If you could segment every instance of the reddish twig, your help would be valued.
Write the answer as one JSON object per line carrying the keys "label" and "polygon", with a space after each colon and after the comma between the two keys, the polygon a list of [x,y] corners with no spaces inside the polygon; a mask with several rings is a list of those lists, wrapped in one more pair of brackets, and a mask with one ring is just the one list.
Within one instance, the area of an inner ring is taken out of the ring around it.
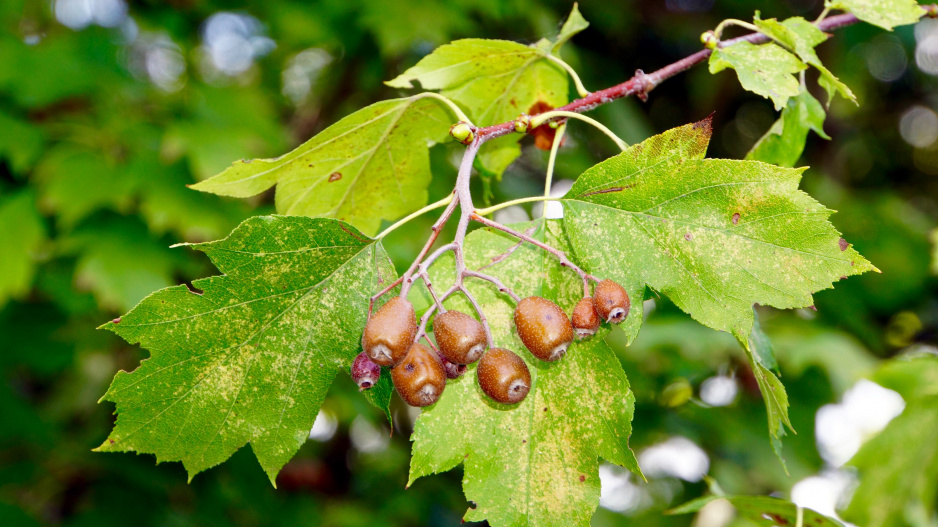
{"label": "reddish twig", "polygon": [[[646,100],[648,93],[664,81],[708,59],[712,52],[710,49],[704,49],[646,75],[642,70],[637,70],[635,75],[627,81],[612,87],[598,91],[556,109],[558,110],[582,113],[593,109],[598,106],[622,98],[634,95]],[[515,132],[514,121],[478,128],[474,131],[477,137],[483,142]],[[816,24],[821,31],[830,31],[859,22],[855,15],[849,13],[828,17]],[[751,33],[747,35],[719,42],[720,47],[726,47],[743,41],[757,44],[768,42],[770,38],[761,33]],[[938,4],[922,6],[926,16],[934,17],[938,15]]]}

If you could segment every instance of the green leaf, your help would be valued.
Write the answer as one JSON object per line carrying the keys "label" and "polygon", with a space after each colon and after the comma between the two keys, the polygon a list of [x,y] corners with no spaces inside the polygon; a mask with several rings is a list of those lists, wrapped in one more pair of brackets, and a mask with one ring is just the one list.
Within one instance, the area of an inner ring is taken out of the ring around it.
{"label": "green leaf", "polygon": [[797,520],[797,506],[792,502],[778,498],[763,496],[719,496],[711,495],[691,501],[665,512],[668,514],[685,514],[697,512],[710,502],[720,499],[725,499],[732,504],[740,515],[753,521],[759,526],[774,527],[781,525],[791,526],[802,525],[815,527],[843,527],[843,523],[807,508],[802,508],[803,515],[800,525]]}
{"label": "green leaf", "polygon": [[938,499],[938,424],[938,361],[933,357],[922,357],[906,361],[898,360],[889,363],[873,378],[883,386],[899,391],[907,403],[903,413],[891,421],[886,428],[862,447],[849,463],[859,471],[860,481],[847,508],[842,514],[845,519],[856,524],[871,527],[898,527],[908,525],[927,525],[933,520]]}
{"label": "green leaf", "polygon": [[[575,5],[556,40],[543,40],[531,46],[505,40],[462,39],[439,47],[386,85],[397,88],[413,88],[416,80],[424,90],[437,90],[466,109],[474,124],[484,126],[510,121],[522,114],[539,113],[535,105],[540,103],[554,109],[569,102],[569,81],[566,71],[547,58],[551,53],[557,54],[564,43],[588,26]],[[520,153],[517,143],[521,136],[512,136],[483,146],[479,152],[480,161],[487,170],[498,176]]]}
{"label": "green leaf", "polygon": [[551,48],[553,53],[558,53],[560,48],[572,37],[589,27],[589,23],[585,19],[580,12],[578,8],[578,4],[574,3],[571,11],[563,25]]}
{"label": "green leaf", "polygon": [[938,228],[935,228],[930,232],[929,237],[932,245],[931,258],[931,273],[934,275],[938,275]]}
{"label": "green leaf", "polygon": [[116,218],[112,216],[96,218],[83,224],[72,232],[58,240],[60,253],[77,256],[74,282],[76,289],[91,291],[101,307],[116,311],[128,310],[153,291],[171,285],[178,270],[185,267],[189,262],[179,251],[173,251],[152,236],[145,225],[135,218]]}
{"label": "green leaf", "polygon": [[119,211],[127,210],[132,205],[134,192],[140,183],[140,179],[135,171],[117,165],[99,152],[81,149],[66,145],[57,147],[48,152],[36,167],[35,175],[40,191],[40,202],[44,209],[53,211],[62,225],[70,228],[100,208],[108,208]]}
{"label": "green leaf", "polygon": [[[185,286],[170,287],[152,294],[125,316],[104,326],[127,340],[150,350],[152,355],[132,373],[119,372],[103,399],[117,403],[117,425],[98,451],[133,451],[156,454],[158,461],[182,461],[190,476],[220,463],[248,442],[272,482],[279,470],[304,443],[335,374],[348,369],[359,348],[370,296],[394,276],[394,269],[381,246],[345,224],[335,220],[272,216],[247,219],[224,240],[192,246],[208,255],[224,275],[193,281],[194,293]],[[386,411],[388,399],[379,402]]]}
{"label": "green leaf", "polygon": [[782,452],[782,438],[785,434],[785,426],[794,431],[788,416],[788,396],[783,384],[771,370],[777,368],[777,363],[772,348],[771,343],[758,322],[759,318],[755,317],[751,334],[745,339],[737,338],[749,357],[752,371],[764,400],[767,413],[768,428],[773,449],[787,475],[788,471]]}
{"label": "green leaf", "polygon": [[802,155],[808,133],[811,129],[822,138],[829,139],[823,128],[826,113],[820,103],[807,90],[802,90],[798,96],[790,99],[783,110],[781,116],[759,140],[747,154],[746,159],[761,161],[785,167],[793,167]]}
{"label": "green leaf", "polygon": [[439,47],[401,75],[385,84],[397,88],[413,88],[413,81],[418,81],[424,89],[435,90],[466,108],[475,125],[484,126],[511,120],[526,112],[537,102],[541,101],[553,107],[567,103],[567,77],[563,69],[548,60],[544,51],[537,48],[510,41],[478,39],[462,39]]}
{"label": "green leaf", "polygon": [[0,198],[0,238],[2,245],[0,252],[0,308],[11,298],[23,295],[30,290],[35,272],[35,254],[47,235],[44,223],[36,208],[34,193],[27,191],[20,191],[18,193]]}
{"label": "green leaf", "polygon": [[[525,400],[516,406],[501,405],[488,399],[478,386],[474,364],[464,376],[449,383],[439,402],[423,411],[415,426],[410,481],[429,474],[445,471],[464,463],[463,487],[467,499],[476,505],[464,517],[465,521],[486,521],[495,526],[588,525],[599,498],[598,457],[641,473],[628,444],[635,402],[628,381],[613,351],[603,342],[602,335],[574,343],[564,358],[556,363],[539,362],[526,351],[512,328],[514,303],[488,283],[473,280],[466,283],[480,303],[492,327],[495,344],[515,351],[530,367],[533,387]],[[540,295],[554,300],[568,312],[582,295],[582,284],[574,273],[559,267],[553,257],[529,245],[518,246],[510,257],[486,268],[521,296]],[[503,235],[482,230],[471,233],[466,240],[467,267],[474,269],[493,263],[493,258],[511,251],[518,241]],[[535,225],[533,236],[560,249],[567,249],[558,222],[538,222],[515,227],[524,230]],[[452,281],[451,258],[433,269],[445,268],[433,278],[441,286]],[[472,314],[472,307],[460,297],[451,307]]]}
{"label": "green leaf", "polygon": [[829,102],[834,93],[838,93],[846,99],[856,103],[856,98],[852,91],[827,69],[822,63],[814,49],[818,45],[826,41],[829,36],[812,24],[801,17],[792,17],[780,23],[775,19],[761,20],[758,16],[753,20],[759,30],[784,47],[792,51],[805,63],[813,66],[820,71],[819,84],[826,89]]}
{"label": "green leaf", "polygon": [[789,97],[793,97],[799,94],[799,83],[793,74],[806,69],[805,64],[792,54],[773,43],[755,45],[745,41],[722,48],[716,48],[710,56],[709,69],[711,73],[717,73],[727,68],[735,69],[742,86],[747,90],[772,100],[777,111],[784,107]]}
{"label": "green leaf", "polygon": [[0,110],[0,159],[8,159],[12,173],[19,175],[27,171],[42,155],[44,150],[45,134],[41,128],[27,121],[21,120]]}
{"label": "green leaf", "polygon": [[[798,189],[802,170],[781,168],[756,161],[703,159],[711,131],[709,119],[657,135],[583,172],[564,199],[564,223],[578,262],[594,275],[614,279],[625,287],[632,298],[642,298],[646,286],[663,293],[694,318],[707,326],[747,339],[753,327],[753,304],[789,308],[813,306],[812,293],[830,287],[836,279],[876,269],[854,251],[827,220],[832,212]],[[623,325],[631,340],[641,324],[641,310],[635,309]]]}
{"label": "green leaf", "polygon": [[378,102],[346,117],[317,135],[293,151],[279,158],[238,161],[222,173],[192,186],[198,190],[227,196],[248,197],[264,191],[276,184],[276,207],[280,214],[338,218],[370,234],[376,233],[383,219],[393,220],[426,204],[428,186],[431,178],[428,146],[445,140],[453,120],[448,111],[438,100],[419,96]]}
{"label": "green leaf", "polygon": [[919,21],[924,13],[920,5],[914,0],[841,0],[832,4],[834,8],[844,10],[852,13],[859,19],[874,25],[890,30],[897,26],[915,23]]}

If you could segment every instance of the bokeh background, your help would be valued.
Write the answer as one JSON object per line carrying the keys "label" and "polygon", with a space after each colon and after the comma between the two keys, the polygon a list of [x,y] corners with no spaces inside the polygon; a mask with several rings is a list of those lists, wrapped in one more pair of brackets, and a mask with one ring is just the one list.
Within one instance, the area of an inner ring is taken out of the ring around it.
{"label": "bokeh background", "polygon": [[[350,112],[375,101],[401,94],[382,85],[440,44],[465,36],[533,41],[556,32],[572,4],[553,0],[249,0],[3,0],[0,4],[0,525],[104,526],[273,525],[365,526],[458,524],[467,504],[460,491],[460,470],[420,480],[405,492],[412,411],[395,401],[395,433],[343,375],[337,378],[308,442],[271,487],[248,447],[189,483],[179,463],[157,465],[151,455],[91,453],[111,429],[113,405],[96,403],[116,371],[134,369],[146,353],[95,327],[125,312],[149,292],[216,272],[202,254],[170,245],[221,238],[246,217],[273,212],[271,193],[252,200],[227,200],[186,189],[186,185],[213,175],[237,159],[280,155]],[[662,516],[661,511],[707,492],[706,473],[729,493],[778,495],[829,513],[846,500],[859,477],[847,460],[904,408],[903,396],[867,380],[883,366],[914,354],[935,354],[938,308],[930,236],[938,218],[938,20],[887,33],[867,25],[845,28],[819,49],[823,61],[857,93],[860,106],[834,100],[825,129],[834,139],[808,138],[803,188],[837,212],[832,221],[883,273],[854,277],[816,295],[816,310],[759,312],[778,357],[797,434],[786,437],[784,450],[791,476],[786,475],[769,446],[763,402],[740,349],[732,338],[697,325],[661,297],[645,304],[649,320],[631,348],[611,334],[637,398],[632,444],[650,481],[641,483],[614,466],[599,469],[604,491],[594,525],[748,525],[719,504],[699,516]],[[592,25],[563,50],[590,89],[621,83],[638,68],[651,71],[699,49],[699,34],[727,17],[748,19],[758,7],[764,17],[817,16],[820,0],[671,0],[651,2],[587,2],[579,7]],[[593,112],[630,143],[715,113],[710,157],[741,158],[776,118],[770,103],[742,90],[731,72],[713,76],[700,66],[657,87],[646,103],[626,99]],[[476,180],[476,191],[492,202],[540,193],[547,154],[530,146],[500,182]],[[575,122],[557,163],[557,192],[590,165],[614,153],[614,144]],[[407,266],[424,238],[430,217],[392,233],[386,243],[398,266]],[[936,474],[926,474],[909,513],[895,525],[938,525],[934,515]],[[433,201],[448,193],[455,175],[456,145],[439,145],[433,149]],[[910,445],[896,441],[881,447],[883,463]],[[508,218],[523,219],[539,210],[507,210]],[[885,486],[879,499],[906,499]]]}

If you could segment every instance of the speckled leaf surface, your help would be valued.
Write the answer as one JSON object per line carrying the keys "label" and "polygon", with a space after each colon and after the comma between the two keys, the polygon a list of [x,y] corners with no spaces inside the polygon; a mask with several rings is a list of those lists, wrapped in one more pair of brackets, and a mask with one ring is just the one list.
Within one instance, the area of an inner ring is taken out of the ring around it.
{"label": "speckled leaf surface", "polygon": [[727,68],[735,69],[742,88],[772,100],[777,111],[784,107],[789,97],[795,97],[799,92],[799,81],[792,75],[807,68],[796,56],[773,43],[755,45],[748,42],[740,42],[729,46],[715,49],[709,58],[709,69],[711,73],[717,73]]}
{"label": "speckled leaf surface", "polygon": [[378,102],[343,118],[291,152],[279,158],[238,161],[220,174],[194,185],[195,189],[225,196],[248,197],[263,192],[276,184],[276,207],[279,214],[337,218],[351,224],[368,234],[375,234],[383,219],[394,220],[425,205],[427,201],[427,188],[431,179],[428,147],[447,138],[449,128],[455,120],[448,109],[439,100],[419,96]]}
{"label": "speckled leaf surface", "polygon": [[[192,246],[206,254],[224,275],[193,281],[194,292],[183,285],[164,289],[149,296],[125,316],[103,326],[152,353],[133,373],[119,372],[102,400],[116,402],[118,418],[114,429],[98,451],[132,451],[156,454],[158,461],[182,461],[191,478],[196,473],[221,463],[248,442],[271,481],[307,438],[325,394],[336,374],[348,368],[359,350],[370,295],[396,276],[383,248],[348,225],[336,220],[272,216],[247,219],[225,239]],[[378,406],[387,407],[390,389]]]}
{"label": "speckled leaf surface", "polygon": [[[719,499],[725,499],[732,504],[740,515],[754,522],[758,526],[762,527],[793,526],[797,525],[798,508],[794,503],[783,499],[765,496],[718,496],[712,495],[697,499],[670,510],[666,514],[686,514],[696,512],[703,508],[706,504]],[[842,523],[833,518],[821,514],[811,509],[802,508],[802,521],[800,525],[816,527],[843,527]]]}
{"label": "speckled leaf surface", "polygon": [[[531,113],[534,105],[539,102],[556,109],[569,101],[567,72],[547,58],[550,53],[557,54],[563,44],[588,25],[575,6],[555,41],[543,40],[530,46],[511,41],[480,39],[462,39],[439,47],[403,73],[385,84],[398,88],[413,88],[416,80],[424,90],[436,90],[465,108],[469,117],[476,125],[485,126],[513,120],[523,113]],[[479,154],[480,161],[488,171],[499,176],[520,153],[519,136],[510,136],[483,146]]]}
{"label": "speckled leaf surface", "polygon": [[[812,293],[829,287],[840,278],[876,269],[843,240],[828,219],[832,212],[798,189],[803,170],[782,168],[755,161],[703,159],[711,132],[709,119],[659,134],[589,169],[580,176],[562,201],[565,211],[564,224],[578,262],[595,275],[616,279],[635,298],[641,298],[646,286],[663,293],[694,318],[712,328],[731,332],[738,337],[748,338],[753,324],[752,306],[756,303],[781,308],[807,307],[813,304]],[[633,310],[624,327],[633,338],[640,324],[641,310]]]}
{"label": "speckled leaf surface", "polygon": [[[464,464],[463,488],[467,499],[476,505],[465,514],[466,521],[487,520],[492,526],[559,526],[588,525],[599,498],[598,462],[600,457],[640,473],[635,458],[627,445],[635,403],[627,379],[614,353],[603,341],[604,330],[591,339],[575,342],[565,357],[556,363],[539,362],[524,348],[513,328],[514,303],[487,282],[472,281],[467,283],[485,311],[492,328],[495,345],[511,349],[524,359],[532,373],[532,388],[526,399],[516,406],[501,405],[488,399],[478,386],[474,364],[462,378],[449,382],[439,402],[423,411],[415,426],[410,481]],[[521,296],[540,295],[553,300],[568,312],[582,294],[582,284],[574,273],[560,268],[550,255],[530,246],[518,246],[510,257],[490,264],[517,245],[517,240],[481,229],[470,234],[466,242],[467,266],[494,274]],[[534,226],[533,236],[561,249],[567,249],[558,221],[520,225],[522,231]],[[452,281],[451,258],[435,267],[444,269],[433,278],[441,285]],[[456,298],[451,307],[470,313],[472,308],[462,298]]]}
{"label": "speckled leaf surface", "polygon": [[761,161],[785,167],[792,167],[798,162],[804,149],[809,131],[813,131],[822,138],[829,139],[823,128],[826,114],[820,102],[816,99],[806,90],[802,90],[798,96],[790,99],[780,117],[759,140],[747,154],[746,159]]}
{"label": "speckled leaf surface", "polygon": [[922,17],[923,11],[920,5],[914,0],[841,0],[833,3],[834,7],[853,13],[859,19],[886,29],[890,30],[897,26],[915,23]]}
{"label": "speckled leaf surface", "polygon": [[802,17],[793,17],[779,23],[776,19],[761,20],[757,17],[754,21],[759,30],[789,50],[793,51],[804,63],[815,67],[820,73],[818,83],[827,90],[828,102],[835,93],[839,94],[846,99],[856,103],[856,98],[852,91],[825,67],[816,53],[814,48],[827,40],[828,35]]}

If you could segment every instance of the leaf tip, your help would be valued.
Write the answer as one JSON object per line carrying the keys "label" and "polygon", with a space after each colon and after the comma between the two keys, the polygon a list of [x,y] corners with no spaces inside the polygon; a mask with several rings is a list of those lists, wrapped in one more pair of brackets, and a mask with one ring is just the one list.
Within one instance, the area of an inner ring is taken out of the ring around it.
{"label": "leaf tip", "polygon": [[403,73],[397,77],[393,79],[388,81],[384,81],[384,84],[389,87],[403,89],[410,89],[414,88],[414,84],[405,78]]}

